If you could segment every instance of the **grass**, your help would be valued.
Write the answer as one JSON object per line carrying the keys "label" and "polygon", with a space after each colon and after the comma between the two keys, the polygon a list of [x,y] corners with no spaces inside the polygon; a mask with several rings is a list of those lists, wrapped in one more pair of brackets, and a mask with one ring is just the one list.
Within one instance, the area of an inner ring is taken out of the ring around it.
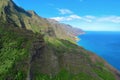
{"label": "grass", "polygon": [[[45,60],[43,58],[43,62],[40,63],[46,63],[50,64],[47,66],[42,65],[42,67],[46,67],[46,69],[50,70],[51,75],[45,74],[38,72],[40,68],[39,65],[41,64],[37,63],[32,62],[36,65],[32,65],[33,67],[37,66],[39,67],[34,69],[36,70],[35,72],[36,74],[34,75],[35,79],[33,80],[100,80],[101,77],[101,80],[115,80],[114,76],[113,75],[109,70],[105,69],[104,70],[103,64],[99,63],[100,67],[101,68],[98,68],[95,63],[93,66],[89,66],[93,63],[90,60],[89,56],[89,52],[87,55],[86,51],[85,51],[76,45],[75,44],[74,40],[72,35],[70,35],[66,34],[66,30],[68,30],[68,29],[56,27],[56,25],[60,26],[58,25],[60,24],[51,25],[50,23],[45,20],[41,18],[41,19],[34,16],[31,16],[34,18],[29,17],[27,13],[21,9],[19,9],[16,7],[18,11],[12,11],[16,8],[12,8],[10,7],[11,10],[8,9],[9,12],[4,13],[1,17],[0,22],[0,80],[25,80],[27,76],[28,71],[30,66],[29,63],[29,55],[31,55],[30,49],[32,44],[36,38],[36,36],[37,34],[38,38],[39,38],[39,32],[49,37],[45,38],[45,45],[46,49],[45,54],[40,53],[40,55],[44,56]],[[10,0],[2,0],[2,3],[1,1],[0,5],[4,7],[2,7],[0,8],[0,12],[3,11],[5,5],[7,5],[7,2],[5,2]],[[36,35],[32,33],[30,31],[18,28],[15,28],[15,26],[17,26],[21,27],[21,25],[24,26],[30,30],[37,33],[36,34]],[[55,67],[49,65],[55,65],[57,64],[53,62],[57,59],[59,64],[58,64],[57,68],[61,67],[60,68],[58,71],[53,69]],[[23,24],[19,22],[21,20],[19,20],[20,18],[23,22]],[[55,56],[56,59],[52,60],[51,59]],[[66,65],[62,64],[66,60]],[[80,72],[76,74],[75,73],[71,71]],[[94,78],[93,74],[97,75],[97,77],[95,76]],[[72,70],[67,71],[68,69],[69,68]],[[7,25],[3,25],[2,23],[6,24]],[[7,21],[3,19],[8,19]],[[35,42],[41,42],[39,41],[35,40],[37,41]],[[77,56],[81,56],[82,57],[77,57]],[[65,68],[66,69],[61,69],[61,68]],[[62,63],[62,59],[63,57],[63,61]],[[36,57],[40,58],[39,56]],[[12,26],[9,25],[14,25]],[[44,48],[43,51],[44,53]],[[58,73],[56,74],[53,73]],[[94,73],[92,74],[89,73]]]}
{"label": "grass", "polygon": [[54,76],[50,76],[45,74],[37,74],[36,79],[34,80],[96,80],[96,78],[92,76],[87,74],[87,73],[82,72],[78,74],[73,74],[64,69],[62,69],[58,74]]}
{"label": "grass", "polygon": [[[14,27],[13,29],[8,27],[0,27],[0,80],[3,80],[8,78],[13,79],[22,80],[19,78],[24,78],[26,73],[22,73],[26,71],[25,70],[21,70],[26,66],[23,64],[19,65],[19,61],[21,61],[27,58],[28,57],[29,49],[31,47],[29,47],[32,40],[27,37],[26,35],[19,30],[14,30]],[[18,68],[17,70],[18,65],[19,67],[20,65],[21,69]],[[24,74],[24,77],[20,75]],[[12,72],[13,71],[15,72]]]}
{"label": "grass", "polygon": [[[25,30],[25,31],[21,29],[21,30],[17,28],[7,27],[0,27],[0,63],[0,80],[10,79],[11,80],[24,80],[26,79],[29,65],[28,65],[30,50],[31,43],[36,39],[36,37],[40,38],[38,33],[36,35],[30,32]],[[115,78],[111,72],[109,70],[105,69],[104,64],[100,63],[92,65],[95,67],[91,67],[85,66],[85,65],[82,61],[83,60],[86,58],[89,58],[89,56],[85,56],[84,54],[84,57],[81,58],[81,61],[81,63],[78,63],[74,65],[77,66],[80,64],[80,66],[78,70],[81,70],[79,73],[75,74],[71,72],[66,70],[68,68],[64,67],[66,69],[60,69],[58,73],[54,75],[52,74],[50,75],[41,73],[36,71],[35,74],[35,79],[33,80],[101,80],[98,78],[101,78],[103,80],[115,80]],[[84,50],[78,51],[79,47],[66,40],[63,40],[52,37],[48,37],[46,38],[45,39],[46,45],[53,51],[51,52],[55,52],[56,56],[59,57],[59,55],[66,53],[66,54],[73,53],[74,55],[79,54],[80,54],[83,56],[84,52]],[[86,72],[85,71],[93,71],[91,72],[95,74],[99,77],[94,77],[93,75]],[[100,68],[96,67],[98,64]],[[77,69],[73,67],[70,68],[73,69]],[[79,61],[76,59],[75,57],[75,61]],[[84,70],[82,71],[82,69],[87,69],[84,71]],[[92,64],[92,63],[93,62],[89,63]],[[35,64],[38,65],[40,64]],[[90,69],[92,70],[87,70]],[[90,62],[89,60],[88,62]],[[61,63],[60,65],[62,65]],[[74,54],[75,53],[77,54]]]}
{"label": "grass", "polygon": [[104,69],[96,69],[98,68],[94,69],[95,73],[101,78],[104,80],[116,80],[112,73],[111,72]]}

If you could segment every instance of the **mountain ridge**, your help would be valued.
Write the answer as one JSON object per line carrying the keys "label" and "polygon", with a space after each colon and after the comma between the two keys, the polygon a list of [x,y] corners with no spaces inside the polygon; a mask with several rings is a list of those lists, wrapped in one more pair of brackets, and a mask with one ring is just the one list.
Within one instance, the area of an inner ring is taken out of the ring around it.
{"label": "mountain ridge", "polygon": [[[67,39],[68,38],[73,40],[74,39],[74,35],[75,31],[72,27],[65,24],[60,23],[54,20],[50,20],[50,19],[43,18],[39,16],[33,11],[26,11],[23,9],[19,7],[11,0],[9,1],[10,0],[6,0],[8,1],[8,5],[5,7],[1,13],[1,19],[3,16],[3,20],[7,23],[11,23],[21,28],[25,28],[29,30],[32,30],[34,32],[49,33],[47,34],[48,36],[50,31],[52,31],[50,30],[57,31],[53,34],[57,36],[56,37],[64,39]],[[80,28],[78,33],[79,35],[82,31],[83,32]],[[5,0],[4,2],[6,2]],[[70,32],[69,30],[70,28]],[[66,30],[68,31],[65,31]],[[66,33],[67,32],[69,33]],[[64,33],[66,34],[63,34]]]}
{"label": "mountain ridge", "polygon": [[0,5],[0,45],[0,62],[1,60],[0,67],[0,80],[52,80],[120,80],[120,72],[115,69],[112,67],[102,59],[96,55],[73,43],[75,41],[74,37],[79,34],[84,33],[80,30],[72,28],[70,25],[62,24],[58,22],[53,20],[40,17],[34,12],[32,11],[26,11],[23,9],[19,7],[11,0],[0,0],[3,1]]}

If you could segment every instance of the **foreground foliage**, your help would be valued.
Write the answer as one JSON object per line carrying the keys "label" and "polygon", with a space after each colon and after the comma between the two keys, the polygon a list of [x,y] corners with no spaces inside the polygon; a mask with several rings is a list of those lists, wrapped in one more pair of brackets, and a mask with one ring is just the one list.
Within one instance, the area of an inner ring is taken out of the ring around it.
{"label": "foreground foliage", "polygon": [[[21,80],[26,77],[26,71],[27,73],[26,65],[27,67],[27,62],[24,61],[28,59],[28,55],[31,42],[32,41],[28,35],[24,34],[24,29],[23,31],[17,28],[3,27],[1,24],[0,29],[0,79],[3,80],[7,78],[10,79],[19,79]],[[31,33],[26,33],[29,34]]]}
{"label": "foreground foliage", "polygon": [[[41,64],[33,63],[36,65],[33,65],[35,69],[37,71],[32,71],[36,73],[33,75],[35,80],[101,80],[99,79],[106,80],[115,80],[115,78],[111,72],[105,67],[103,63],[102,64],[98,63],[94,63],[89,60],[89,52],[84,51],[82,48],[77,48],[79,47],[74,44],[73,44],[66,40],[62,40],[50,37],[46,37],[48,38],[45,38],[46,46],[50,47],[47,50],[49,51],[45,52],[51,54],[51,49],[53,54],[54,51],[56,53],[54,54],[60,58],[60,63],[61,67],[56,74],[46,74],[43,72],[39,72],[39,69],[41,68],[36,68],[35,66],[40,65]],[[30,51],[32,44],[37,38],[39,34],[35,34],[30,31],[27,31],[27,30],[10,27],[5,27],[1,26],[0,29],[0,68],[0,80],[8,79],[17,80],[25,80],[29,71],[29,67],[30,65],[29,61],[30,57],[28,56],[32,53]],[[83,56],[83,58],[81,59],[79,58],[80,61],[79,62],[81,63],[76,62],[76,64],[70,63],[72,62],[78,61],[77,58],[74,58],[74,61],[73,61],[70,59],[70,62],[65,63],[63,62],[65,61],[61,62],[63,57],[60,56],[65,55],[67,54],[68,56],[65,57],[67,61],[70,56],[69,55],[68,53],[70,53],[72,57],[77,56]],[[65,66],[63,66],[63,64],[68,64],[72,66]],[[45,63],[49,62],[49,58],[46,59],[48,59]],[[91,65],[91,67],[87,66],[86,63],[90,65]],[[49,64],[54,65],[51,61]],[[87,63],[85,59],[85,57],[87,59]],[[46,67],[48,67],[43,65],[42,67]],[[53,67],[49,67],[50,70]],[[47,57],[48,54],[44,56]],[[79,71],[78,73],[73,73],[76,72]],[[70,71],[68,68],[70,67]],[[78,66],[79,68],[75,67]],[[51,72],[54,73],[54,72],[55,71]],[[44,68],[46,69],[48,68]],[[50,58],[50,55],[49,56]],[[80,64],[80,67],[79,65]],[[71,72],[72,71],[74,72]],[[97,76],[94,76],[95,75]]]}

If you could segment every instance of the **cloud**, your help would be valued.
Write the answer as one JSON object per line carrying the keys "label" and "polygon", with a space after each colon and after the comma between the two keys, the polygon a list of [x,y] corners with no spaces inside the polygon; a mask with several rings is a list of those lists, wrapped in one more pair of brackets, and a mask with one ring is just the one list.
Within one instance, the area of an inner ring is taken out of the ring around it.
{"label": "cloud", "polygon": [[90,23],[94,21],[91,19],[83,18],[83,22],[85,22]]}
{"label": "cloud", "polygon": [[76,21],[77,20],[78,21],[79,19],[79,22],[92,23],[92,22],[95,23],[112,23],[116,24],[120,23],[120,16],[105,16],[99,17],[90,15],[82,16],[81,16],[74,14],[66,16],[54,17],[50,18],[53,19],[54,19],[61,22],[70,21]]}
{"label": "cloud", "polygon": [[58,7],[58,12],[59,10],[60,14],[72,14],[73,12],[71,10],[67,9],[59,9]]}
{"label": "cloud", "polygon": [[81,28],[81,29],[85,30],[100,31],[120,31],[120,16],[114,16],[116,15],[112,16],[111,15],[107,16],[95,16],[89,15],[81,16],[74,14],[66,16],[62,15],[64,16],[53,17],[50,19],[54,19],[63,23],[69,24],[75,27]]}
{"label": "cloud", "polygon": [[82,17],[78,15],[74,14],[71,14],[73,15],[59,17],[54,17],[50,18],[53,19],[57,21],[61,21],[59,22],[64,21],[73,21],[77,20],[85,22],[90,22],[88,23],[94,22],[92,21],[96,18],[93,16],[84,16]]}
{"label": "cloud", "polygon": [[73,19],[82,19],[80,16],[76,15],[70,15],[69,17]]}
{"label": "cloud", "polygon": [[65,19],[65,17],[53,17],[49,19],[53,19],[57,21],[64,21]]}
{"label": "cloud", "polygon": [[102,17],[97,19],[98,22],[109,22],[116,23],[120,23],[120,16],[109,16],[105,17]]}
{"label": "cloud", "polygon": [[84,22],[88,22],[89,23],[93,22],[96,18],[95,16],[89,15],[85,15],[87,16],[83,16],[82,19]]}
{"label": "cloud", "polygon": [[95,17],[93,16],[84,16],[82,17],[78,15],[74,14],[71,14],[73,15],[59,17],[53,17],[50,19],[54,19],[54,20],[62,22],[62,21],[66,22],[64,21],[76,21],[77,20],[85,22],[89,22],[89,23],[93,21],[94,18],[95,20]]}
{"label": "cloud", "polygon": [[106,23],[104,22],[109,23],[120,23],[120,16],[104,16],[100,17],[88,15],[83,17],[82,17],[84,21],[91,22],[96,22],[100,23],[98,22],[102,23],[100,22]]}
{"label": "cloud", "polygon": [[90,15],[86,15],[85,18],[90,19],[95,19],[97,17]]}
{"label": "cloud", "polygon": [[67,21],[78,20],[82,19],[80,16],[76,15],[68,15],[70,16],[58,17],[54,17],[50,18],[53,19],[57,21]]}

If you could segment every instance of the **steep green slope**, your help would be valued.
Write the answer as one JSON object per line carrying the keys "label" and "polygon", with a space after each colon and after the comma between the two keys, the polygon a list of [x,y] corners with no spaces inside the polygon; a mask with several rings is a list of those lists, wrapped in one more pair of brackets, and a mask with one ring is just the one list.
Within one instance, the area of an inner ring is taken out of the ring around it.
{"label": "steep green slope", "polygon": [[[0,24],[0,80],[23,80],[27,78],[29,71],[31,56],[33,54],[32,49],[33,43],[34,45],[36,41],[43,41],[43,36],[39,34],[35,34],[31,31],[25,29],[21,29],[14,26],[10,24],[9,25],[7,24],[8,25],[1,23]],[[40,48],[38,47],[42,45],[38,43],[38,46],[35,47]]]}
{"label": "steep green slope", "polygon": [[[107,63],[92,53],[91,53],[76,45],[69,42],[70,41],[56,39],[50,38],[46,40],[47,44],[42,50],[42,54],[40,55],[36,55],[36,57],[34,57],[32,71],[33,78],[35,78],[37,80],[43,79],[48,80],[117,80],[115,77],[116,73],[114,73],[115,70],[110,67]],[[40,65],[37,65],[38,64]],[[46,75],[47,74],[49,75]],[[118,79],[119,80],[119,77]]]}
{"label": "steep green slope", "polygon": [[71,41],[75,41],[74,40],[75,35],[81,34],[81,30],[78,30],[73,28],[69,25],[63,24],[61,24],[53,20],[42,18],[38,16],[35,12],[31,11],[26,12],[26,11],[19,7],[15,5],[12,1],[13,0],[0,0],[0,80],[52,80],[120,80],[120,73],[116,70],[113,68],[103,60],[94,54],[72,43]]}
{"label": "steep green slope", "polygon": [[115,77],[118,77],[116,74],[115,70],[108,66],[106,62],[105,62],[101,59],[95,55],[72,43],[66,40],[63,40],[51,37],[45,37],[45,42],[43,39],[42,35],[38,34],[35,34],[30,31],[25,30],[17,28],[12,27],[8,28],[5,27],[7,25],[3,25],[4,27],[0,27],[0,34],[1,38],[0,39],[0,43],[2,44],[0,47],[0,61],[1,59],[0,68],[0,79],[2,80],[6,79],[15,80],[23,80],[27,79],[38,80],[82,80],[119,80],[119,78],[118,79]]}
{"label": "steep green slope", "polygon": [[8,28],[7,25],[0,25],[0,80],[4,80],[7,79],[11,80],[20,79],[22,80],[23,77],[24,79],[27,74],[27,72],[28,62],[25,60],[28,60],[28,56],[30,52],[29,50],[31,48],[29,47],[32,41],[31,38],[32,38],[31,35],[32,37],[31,33],[33,32],[23,30],[16,28],[14,28],[10,26],[12,28]]}

